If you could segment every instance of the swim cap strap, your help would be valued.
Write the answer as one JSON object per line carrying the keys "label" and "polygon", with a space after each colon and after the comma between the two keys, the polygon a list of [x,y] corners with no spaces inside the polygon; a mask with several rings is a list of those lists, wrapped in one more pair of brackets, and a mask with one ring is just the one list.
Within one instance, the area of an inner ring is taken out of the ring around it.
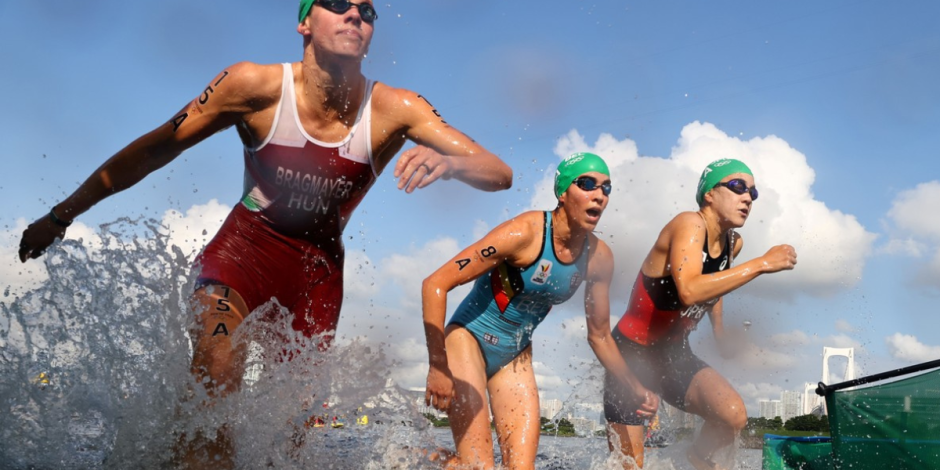
{"label": "swim cap strap", "polygon": [[585,173],[592,172],[599,172],[609,177],[610,173],[607,165],[603,159],[597,155],[592,153],[583,152],[571,155],[564,159],[559,165],[556,171],[554,190],[557,199],[561,197],[576,178]]}
{"label": "swim cap strap", "polygon": [[704,169],[697,187],[696,198],[697,203],[701,206],[704,204],[704,195],[718,184],[721,180],[730,175],[738,173],[753,175],[749,167],[741,161],[734,159],[720,159],[711,163]]}

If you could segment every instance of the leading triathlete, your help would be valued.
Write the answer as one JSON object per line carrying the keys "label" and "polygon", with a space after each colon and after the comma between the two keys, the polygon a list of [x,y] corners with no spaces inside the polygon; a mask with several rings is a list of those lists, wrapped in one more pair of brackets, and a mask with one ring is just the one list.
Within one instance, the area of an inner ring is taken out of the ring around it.
{"label": "leading triathlete", "polygon": [[[399,187],[409,193],[440,179],[457,179],[482,190],[492,191],[510,188],[512,171],[503,161],[445,122],[423,96],[367,79],[361,72],[361,63],[369,47],[377,14],[370,0],[354,3],[344,0],[301,0],[297,30],[303,37],[303,57],[300,62],[264,65],[242,61],[225,69],[172,118],[119,151],[87,178],[77,190],[25,229],[18,253],[22,261],[40,256],[76,217],[107,197],[128,188],[176,158],[180,153],[219,131],[234,126],[244,144],[245,184],[243,196],[197,261],[202,270],[192,300],[197,314],[192,371],[213,396],[238,388],[243,374],[243,361],[229,338],[247,315],[273,297],[294,314],[293,327],[309,336],[323,334],[322,347],[327,347],[338,320],[343,294],[342,276],[344,253],[341,234],[350,216],[380,174],[408,139],[420,145],[402,153],[393,171]],[[221,443],[221,451],[209,451],[226,462],[230,454]]]}

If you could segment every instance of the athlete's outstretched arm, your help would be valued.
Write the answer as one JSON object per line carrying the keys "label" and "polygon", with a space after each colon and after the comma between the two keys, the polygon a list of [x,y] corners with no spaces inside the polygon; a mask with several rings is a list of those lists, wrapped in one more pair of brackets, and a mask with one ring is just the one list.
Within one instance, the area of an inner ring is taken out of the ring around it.
{"label": "athlete's outstretched arm", "polygon": [[637,412],[642,417],[653,417],[659,405],[659,397],[641,384],[624,360],[617,347],[611,334],[609,291],[614,269],[613,251],[604,243],[594,237],[592,244],[591,256],[588,262],[584,301],[589,343],[597,358],[608,371],[620,380],[622,385],[633,391],[637,396],[644,398],[643,404]]}
{"label": "athlete's outstretched arm", "polygon": [[423,317],[430,364],[426,393],[426,403],[444,411],[448,408],[454,392],[453,381],[448,365],[444,332],[447,294],[456,287],[476,279],[505,261],[519,265],[520,256],[525,249],[535,243],[536,234],[532,227],[537,218],[529,212],[501,224],[480,240],[466,248],[423,281],[422,290]]}
{"label": "athlete's outstretched arm", "polygon": [[31,224],[24,232],[19,251],[21,261],[40,256],[56,238],[63,238],[67,224],[102,200],[132,186],[154,171],[166,165],[188,148],[217,132],[237,123],[249,107],[245,91],[253,88],[256,75],[252,72],[253,64],[240,63],[226,69],[212,80],[202,93],[169,120],[157,128],[138,138],[111,157],[97,169],[69,196],[51,209],[60,223],[56,223],[51,214],[44,215]]}
{"label": "athlete's outstretched arm", "polygon": [[[677,216],[667,225],[668,237],[668,250],[667,261],[671,268],[670,273],[674,278],[680,299],[683,305],[692,305],[720,297],[746,284],[760,275],[793,269],[796,263],[796,253],[792,246],[786,245],[774,246],[764,255],[723,271],[711,274],[702,274],[702,245],[706,237],[706,229],[702,219],[696,212],[686,212]],[[734,254],[738,253],[743,245],[743,239],[735,235],[734,242]]]}
{"label": "athlete's outstretched arm", "polygon": [[407,90],[390,88],[380,84],[383,96],[381,100],[396,117],[396,123],[407,138],[420,145],[402,153],[395,167],[394,176],[399,179],[398,188],[411,192],[417,188],[422,188],[441,178],[448,179],[454,178],[478,189],[489,191],[508,189],[512,184],[512,170],[507,164],[469,137],[447,123],[436,109],[422,96]]}

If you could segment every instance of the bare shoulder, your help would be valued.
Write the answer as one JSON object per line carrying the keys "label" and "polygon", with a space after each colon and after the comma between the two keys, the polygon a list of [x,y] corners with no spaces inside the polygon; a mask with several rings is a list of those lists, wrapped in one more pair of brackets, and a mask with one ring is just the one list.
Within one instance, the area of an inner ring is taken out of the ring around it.
{"label": "bare shoulder", "polygon": [[279,64],[258,64],[246,61],[233,64],[220,72],[209,86],[214,87],[221,91],[223,85],[227,85],[229,97],[254,109],[262,108],[280,98],[283,72],[283,66]]}
{"label": "bare shoulder", "polygon": [[517,237],[521,240],[528,240],[541,238],[544,224],[544,212],[540,211],[528,211],[511,218],[499,226],[503,234],[513,237]]}
{"label": "bare shoulder", "polygon": [[594,234],[593,233],[589,235],[590,249],[592,253],[592,257],[594,256],[605,257],[613,258],[613,254],[611,249],[607,244]]}
{"label": "bare shoulder", "polygon": [[422,99],[417,93],[403,88],[396,88],[381,82],[376,81],[373,88],[373,107],[380,110],[393,110],[402,106],[409,106],[414,105],[417,101]]}
{"label": "bare shoulder", "polygon": [[611,279],[614,268],[614,258],[613,253],[609,246],[595,235],[590,233],[589,244],[590,256],[588,263],[589,278],[596,279]]}
{"label": "bare shoulder", "polygon": [[685,227],[705,228],[704,220],[698,212],[690,211],[686,211],[677,215],[669,222],[668,226]]}
{"label": "bare shoulder", "polygon": [[426,98],[420,94],[404,88],[396,88],[377,81],[374,86],[372,98],[373,114],[404,127],[430,119],[434,121],[440,119],[440,115]]}
{"label": "bare shoulder", "polygon": [[731,234],[733,246],[733,257],[737,257],[743,247],[744,241],[743,243],[743,238],[737,231],[732,231]]}

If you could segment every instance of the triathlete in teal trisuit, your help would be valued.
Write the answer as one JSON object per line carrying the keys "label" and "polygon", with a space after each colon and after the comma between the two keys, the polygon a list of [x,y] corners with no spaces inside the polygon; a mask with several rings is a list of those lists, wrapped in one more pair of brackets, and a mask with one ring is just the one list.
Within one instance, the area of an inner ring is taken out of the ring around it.
{"label": "triathlete in teal trisuit", "polygon": [[530,346],[532,332],[546,317],[552,307],[569,299],[577,291],[585,275],[589,247],[586,239],[575,262],[565,263],[559,260],[555,253],[552,225],[552,212],[548,211],[544,215],[544,221],[542,247],[536,261],[524,267],[516,267],[504,262],[484,276],[477,279],[471,292],[459,306],[448,325],[462,326],[472,333],[478,342],[486,364],[486,372],[488,379]]}
{"label": "triathlete in teal trisuit", "polygon": [[[571,297],[584,280],[588,340],[601,362],[628,389],[640,397],[642,416],[651,416],[656,410],[659,400],[635,379],[618,352],[610,333],[608,293],[614,267],[611,249],[592,233],[608,203],[611,188],[608,166],[597,154],[581,153],[570,156],[560,163],[555,180],[556,208],[551,212],[533,211],[522,214],[498,226],[481,240],[471,245],[425,280],[423,288],[423,307],[430,362],[426,399],[427,403],[448,412],[457,452],[448,465],[460,468],[494,468],[488,405],[492,410],[504,466],[511,469],[534,469],[540,429],[538,392],[532,365],[531,333],[555,305]],[[457,286],[477,279],[474,289],[458,309],[449,325],[444,329],[447,293]]]}

